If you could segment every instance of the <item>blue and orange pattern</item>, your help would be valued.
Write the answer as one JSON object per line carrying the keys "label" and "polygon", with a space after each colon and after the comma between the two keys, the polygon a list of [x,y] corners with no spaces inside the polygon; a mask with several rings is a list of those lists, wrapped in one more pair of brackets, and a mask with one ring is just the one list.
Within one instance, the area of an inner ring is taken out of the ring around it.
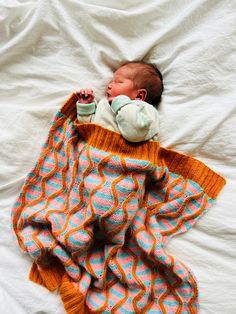
{"label": "blue and orange pattern", "polygon": [[166,252],[165,246],[171,237],[187,231],[211,205],[225,183],[224,179],[196,159],[160,147],[159,143],[151,142],[134,145],[127,142],[118,134],[93,124],[76,125],[75,98],[73,94],[54,119],[47,141],[35,166],[26,178],[24,185],[12,213],[13,228],[21,248],[31,256],[34,262],[30,276],[32,280],[45,286],[50,290],[59,289],[67,313],[166,313],[170,314],[179,313],[198,313],[198,290],[194,276],[184,264]]}

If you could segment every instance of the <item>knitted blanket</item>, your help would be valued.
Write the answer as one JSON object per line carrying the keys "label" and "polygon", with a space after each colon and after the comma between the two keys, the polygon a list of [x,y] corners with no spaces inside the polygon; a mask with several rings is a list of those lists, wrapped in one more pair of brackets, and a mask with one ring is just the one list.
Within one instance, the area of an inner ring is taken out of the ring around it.
{"label": "knitted blanket", "polygon": [[88,313],[198,313],[198,290],[194,276],[186,266],[167,252],[165,246],[171,237],[187,231],[212,204],[225,183],[224,179],[201,162],[191,157],[163,148],[156,142],[129,143],[118,134],[94,124],[77,124],[75,103],[77,99],[74,93],[54,118],[48,137],[37,163],[27,177],[12,213],[13,229],[22,250],[30,255],[34,261],[30,274],[30,279],[52,291],[58,289],[67,314]]}

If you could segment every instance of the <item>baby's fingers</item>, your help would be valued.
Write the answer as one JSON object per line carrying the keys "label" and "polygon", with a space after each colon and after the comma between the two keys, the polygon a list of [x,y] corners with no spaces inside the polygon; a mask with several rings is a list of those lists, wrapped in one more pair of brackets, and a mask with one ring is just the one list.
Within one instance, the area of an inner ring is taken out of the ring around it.
{"label": "baby's fingers", "polygon": [[93,90],[91,89],[81,89],[80,92],[81,96],[86,97],[94,95],[93,94]]}

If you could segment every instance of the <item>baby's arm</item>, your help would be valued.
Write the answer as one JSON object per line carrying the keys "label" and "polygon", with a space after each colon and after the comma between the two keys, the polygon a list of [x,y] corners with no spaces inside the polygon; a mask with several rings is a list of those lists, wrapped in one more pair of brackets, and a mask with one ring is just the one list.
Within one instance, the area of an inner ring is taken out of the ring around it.
{"label": "baby's arm", "polygon": [[159,130],[159,114],[156,108],[146,102],[137,100],[130,100],[130,98],[126,96],[117,96],[112,102],[111,107],[116,116],[116,121],[121,134],[125,139],[131,142],[138,142],[150,140],[154,137],[156,141]]}
{"label": "baby's arm", "polygon": [[77,117],[79,122],[82,123],[87,123],[91,122],[92,119],[96,110],[96,102],[94,99],[94,95],[93,90],[89,89],[81,89],[77,94],[78,100],[76,103],[77,113]]}

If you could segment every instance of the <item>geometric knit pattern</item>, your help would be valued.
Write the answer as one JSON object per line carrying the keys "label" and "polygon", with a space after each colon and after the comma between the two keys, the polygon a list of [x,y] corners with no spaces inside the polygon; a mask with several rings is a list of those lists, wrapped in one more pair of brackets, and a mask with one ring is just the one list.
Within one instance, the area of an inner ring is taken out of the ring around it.
{"label": "geometric knit pattern", "polygon": [[163,148],[156,142],[130,143],[126,141],[118,134],[94,124],[76,124],[76,96],[72,95],[55,117],[47,139],[37,163],[27,177],[12,212],[13,230],[23,251],[29,254],[34,261],[29,278],[51,290],[58,288],[67,313],[75,314],[82,313],[198,313],[198,291],[195,279],[189,268],[168,253],[165,247],[171,237],[189,230],[200,217],[211,205],[225,183],[224,179],[201,162],[191,157]]}

